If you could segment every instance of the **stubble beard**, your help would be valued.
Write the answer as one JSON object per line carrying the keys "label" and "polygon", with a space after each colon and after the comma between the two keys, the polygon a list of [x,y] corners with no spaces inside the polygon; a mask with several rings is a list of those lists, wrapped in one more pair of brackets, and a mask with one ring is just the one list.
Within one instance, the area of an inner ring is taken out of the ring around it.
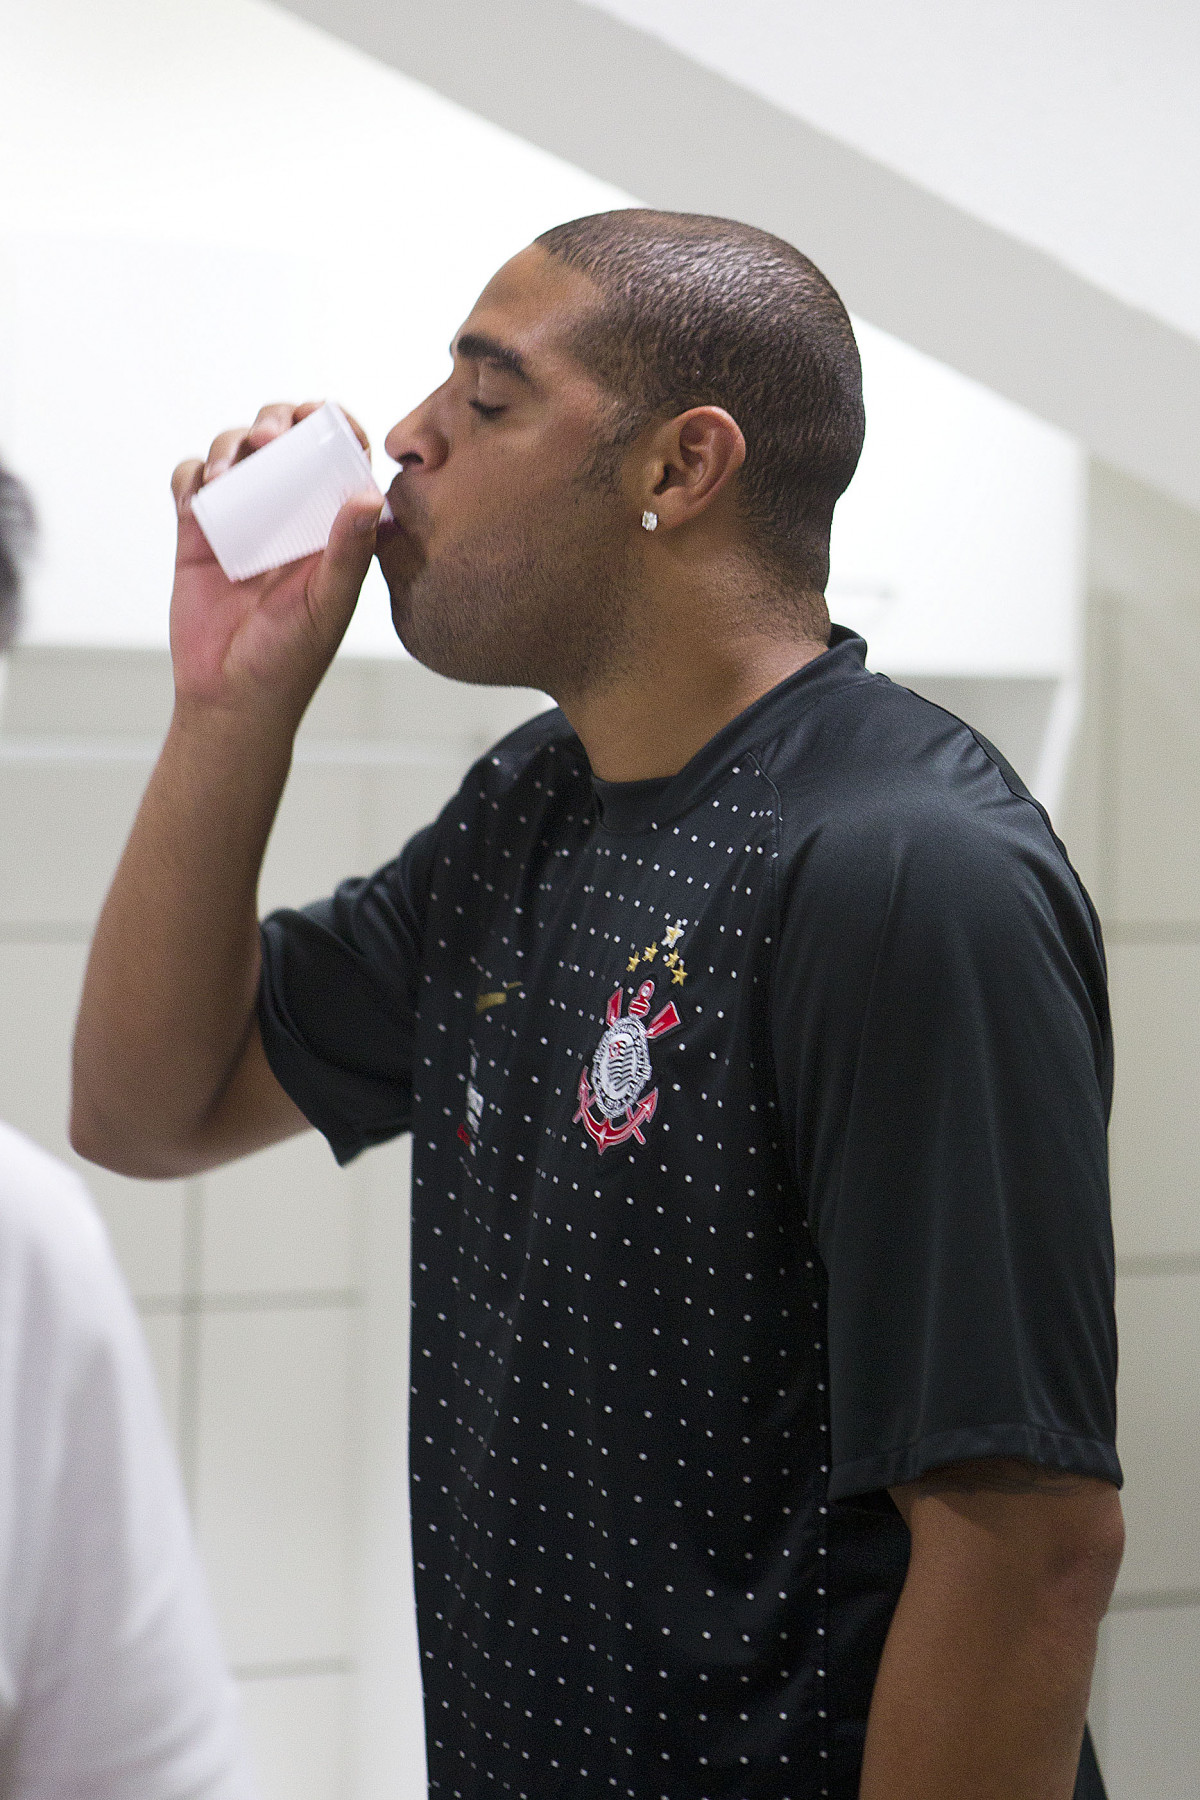
{"label": "stubble beard", "polygon": [[631,545],[619,499],[599,470],[587,469],[552,495],[539,495],[471,540],[390,581],[396,631],[412,656],[437,673],[473,684],[532,687],[561,701],[612,683],[636,654]]}

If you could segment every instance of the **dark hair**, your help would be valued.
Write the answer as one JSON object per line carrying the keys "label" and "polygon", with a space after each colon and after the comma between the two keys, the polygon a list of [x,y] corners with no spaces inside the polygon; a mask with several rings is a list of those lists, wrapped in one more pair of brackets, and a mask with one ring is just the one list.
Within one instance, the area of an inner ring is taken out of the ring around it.
{"label": "dark hair", "polygon": [[571,341],[571,349],[617,402],[616,438],[627,442],[654,416],[669,417],[700,404],[719,404],[738,421],[748,452],[736,489],[753,550],[789,584],[822,594],[828,578],[829,534],[835,502],[851,480],[861,452],[864,430],[860,360],[850,320],[835,290],[812,262],[787,242],[756,228],[720,217],[633,209],[591,215],[553,228],[535,240],[548,254],[589,276],[600,292],[599,305]]}
{"label": "dark hair", "polygon": [[15,635],[18,619],[20,583],[19,559],[28,548],[33,536],[34,518],[32,506],[23,486],[0,464],[0,651],[5,650]]}

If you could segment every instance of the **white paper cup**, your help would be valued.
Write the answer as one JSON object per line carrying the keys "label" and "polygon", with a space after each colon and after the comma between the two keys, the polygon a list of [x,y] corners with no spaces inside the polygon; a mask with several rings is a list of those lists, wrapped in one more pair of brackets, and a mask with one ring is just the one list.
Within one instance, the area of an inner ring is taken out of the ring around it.
{"label": "white paper cup", "polygon": [[225,575],[240,581],[324,549],[336,515],[346,501],[375,487],[369,458],[339,407],[329,403],[205,485],[192,499],[192,510]]}

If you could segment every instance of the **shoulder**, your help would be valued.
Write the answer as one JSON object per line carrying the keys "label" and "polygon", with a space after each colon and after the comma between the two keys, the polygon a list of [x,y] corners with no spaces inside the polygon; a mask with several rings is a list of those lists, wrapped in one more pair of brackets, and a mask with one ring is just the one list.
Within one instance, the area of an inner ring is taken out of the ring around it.
{"label": "shoulder", "polygon": [[481,835],[487,841],[522,837],[524,828],[532,827],[578,798],[581,805],[591,792],[590,769],[582,745],[560,710],[556,706],[532,717],[493,746],[472,765],[438,821],[437,834],[447,850],[446,831],[463,842],[473,842]]}
{"label": "shoulder", "polygon": [[569,779],[586,774],[586,758],[579,740],[559,708],[555,705],[532,717],[494,745],[473,765],[463,784],[464,790],[477,789],[495,798],[537,782],[554,770]]}
{"label": "shoulder", "polygon": [[83,1252],[89,1255],[106,1253],[105,1231],[84,1183],[76,1173],[15,1129],[0,1120],[0,1241],[6,1251],[18,1240],[48,1256],[69,1258]]}
{"label": "shoulder", "polygon": [[813,714],[760,748],[761,765],[776,787],[786,844],[800,849],[822,840],[842,853],[856,847],[860,855],[940,853],[953,846],[986,857],[1022,841],[1064,860],[1045,813],[998,751],[963,720],[880,675],[831,694]]}
{"label": "shoulder", "polygon": [[784,888],[803,896],[805,906],[841,921],[841,930],[907,916],[928,930],[950,920],[959,929],[988,929],[1009,918],[1042,910],[1099,945],[1098,927],[1089,901],[1045,812],[994,746],[961,719],[884,677],[877,677],[829,700],[809,733],[789,733],[764,749],[764,764],[780,796]]}
{"label": "shoulder", "polygon": [[548,705],[515,728],[493,746],[480,761],[518,773],[547,749],[566,747],[579,751],[579,740],[558,705]]}

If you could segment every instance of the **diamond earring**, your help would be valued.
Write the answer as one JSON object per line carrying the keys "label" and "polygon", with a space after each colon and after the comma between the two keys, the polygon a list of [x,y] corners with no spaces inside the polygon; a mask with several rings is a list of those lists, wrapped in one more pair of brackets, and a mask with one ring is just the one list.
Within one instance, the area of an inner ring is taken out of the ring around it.
{"label": "diamond earring", "polygon": [[641,519],[642,528],[648,532],[652,532],[657,528],[658,522],[658,516],[656,512],[649,510],[644,510]]}

